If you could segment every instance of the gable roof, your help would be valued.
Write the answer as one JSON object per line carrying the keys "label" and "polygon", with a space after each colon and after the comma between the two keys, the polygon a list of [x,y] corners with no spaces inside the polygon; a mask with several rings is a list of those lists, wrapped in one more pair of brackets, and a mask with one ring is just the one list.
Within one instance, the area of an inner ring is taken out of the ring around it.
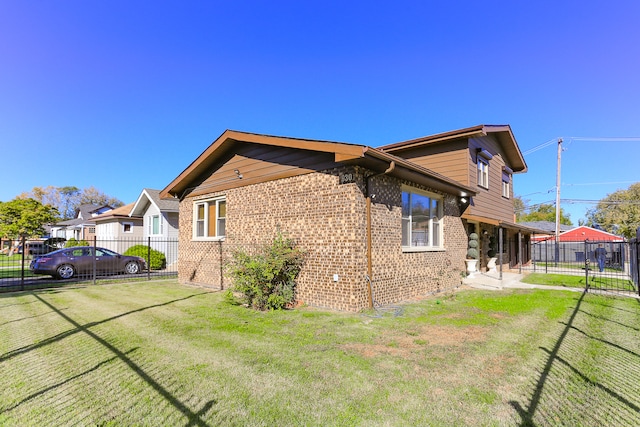
{"label": "gable roof", "polygon": [[[391,176],[422,184],[444,192],[461,196],[470,196],[475,195],[475,190],[442,175],[389,153],[366,146],[353,144],[257,134],[230,130],[227,130],[218,138],[160,193],[161,198],[177,197],[181,199],[193,189],[193,182],[208,171],[226,154],[233,151],[235,145],[239,143],[251,143],[266,146],[283,147],[332,154],[335,163],[347,165],[358,165],[379,173],[387,172]],[[238,181],[236,186],[249,185]]]}
{"label": "gable roof", "polygon": [[105,205],[101,206],[90,204],[85,204],[76,208],[76,214],[75,218],[59,222],[53,226],[62,226],[69,227],[84,224],[93,225],[94,223],[93,218],[98,215],[93,214],[102,210],[102,213],[112,210],[111,206]]}
{"label": "gable roof", "polygon": [[624,237],[620,236],[601,230],[586,226],[580,226],[570,230],[560,233],[559,237],[560,241],[582,241],[586,240],[593,241],[624,241]]}
{"label": "gable roof", "polygon": [[477,126],[446,132],[391,144],[379,147],[380,150],[389,153],[398,153],[404,150],[418,147],[426,145],[442,143],[464,138],[468,138],[481,136],[494,135],[502,147],[507,158],[509,166],[514,172],[526,172],[527,166],[525,161],[509,125],[477,125]]}
{"label": "gable roof", "polygon": [[140,216],[144,215],[144,211],[146,210],[147,202],[156,206],[160,212],[179,212],[179,200],[173,197],[169,198],[161,198],[159,190],[144,188],[135,203],[130,212],[130,216]]}
{"label": "gable roof", "polygon": [[130,213],[134,203],[131,203],[126,205],[113,209],[107,212],[92,218],[92,221],[96,222],[110,219],[125,218],[130,218]]}

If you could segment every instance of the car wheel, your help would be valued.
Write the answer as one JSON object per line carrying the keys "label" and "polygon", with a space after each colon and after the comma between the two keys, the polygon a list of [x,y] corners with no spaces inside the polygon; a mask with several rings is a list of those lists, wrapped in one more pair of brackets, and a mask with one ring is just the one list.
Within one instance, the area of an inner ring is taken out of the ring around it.
{"label": "car wheel", "polygon": [[75,271],[73,266],[68,264],[64,264],[60,266],[59,266],[56,271],[57,273],[57,277],[61,279],[68,279],[72,278],[75,274]]}
{"label": "car wheel", "polygon": [[125,266],[125,272],[128,274],[136,274],[140,271],[140,267],[137,262],[130,261]]}

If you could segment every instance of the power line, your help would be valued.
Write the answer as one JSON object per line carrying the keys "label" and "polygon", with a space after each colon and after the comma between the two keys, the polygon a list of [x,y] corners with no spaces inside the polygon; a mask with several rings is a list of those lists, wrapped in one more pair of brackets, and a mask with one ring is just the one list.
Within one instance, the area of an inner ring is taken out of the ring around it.
{"label": "power line", "polygon": [[640,141],[640,137],[566,137],[572,141],[593,141],[614,142],[635,142]]}
{"label": "power line", "polygon": [[582,186],[603,185],[624,184],[639,182],[637,181],[619,181],[615,182],[602,182],[584,183],[580,183],[574,184],[576,183],[564,183],[561,185],[566,186]]}
{"label": "power line", "polygon": [[[636,142],[640,141],[640,137],[563,137],[569,140],[569,143],[576,141],[592,141],[615,142]],[[558,138],[554,138],[542,144],[532,148],[522,153],[523,155],[527,155],[551,145],[555,143]]]}
{"label": "power line", "polygon": [[557,142],[557,140],[558,139],[554,138],[540,145],[526,151],[521,154],[526,155],[527,155],[546,147],[552,144]]}

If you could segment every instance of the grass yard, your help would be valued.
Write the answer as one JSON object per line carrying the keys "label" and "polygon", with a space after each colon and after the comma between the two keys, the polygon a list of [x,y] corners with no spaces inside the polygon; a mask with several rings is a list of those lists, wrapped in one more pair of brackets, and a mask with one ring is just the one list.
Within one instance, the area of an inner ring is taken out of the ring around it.
{"label": "grass yard", "polygon": [[[545,285],[560,286],[572,288],[585,288],[585,277],[572,275],[556,274],[530,273],[520,280],[525,283]],[[610,277],[605,274],[592,273],[589,277],[589,285],[591,289],[615,289],[628,292],[634,292],[635,288],[632,281],[615,277]]]}
{"label": "grass yard", "polygon": [[0,295],[0,426],[80,425],[203,426],[247,425],[251,426],[552,425],[636,426],[640,417],[640,305],[637,300],[549,290],[491,292],[467,289],[406,304],[400,317],[339,313],[308,308],[279,312],[256,312],[226,303],[223,294],[180,286],[173,281],[99,285]]}

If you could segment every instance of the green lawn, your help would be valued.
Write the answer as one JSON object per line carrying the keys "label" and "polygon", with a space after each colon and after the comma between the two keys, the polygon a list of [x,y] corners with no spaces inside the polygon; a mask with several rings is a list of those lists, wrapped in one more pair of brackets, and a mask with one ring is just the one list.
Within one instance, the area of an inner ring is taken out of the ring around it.
{"label": "green lawn", "polygon": [[[545,285],[560,286],[574,288],[585,288],[585,277],[572,275],[556,274],[531,273],[520,280],[525,283]],[[620,278],[595,273],[589,275],[589,285],[590,289],[614,289],[623,291],[634,292],[635,288],[632,281]]]}
{"label": "green lawn", "polygon": [[330,312],[311,308],[280,312],[256,312],[226,303],[223,294],[182,286],[173,281],[99,285],[0,295],[0,426],[83,425],[206,426],[231,425],[282,426],[473,425],[636,425],[640,408],[640,305],[637,300],[549,290],[492,292],[465,290],[404,305],[399,317]]}

